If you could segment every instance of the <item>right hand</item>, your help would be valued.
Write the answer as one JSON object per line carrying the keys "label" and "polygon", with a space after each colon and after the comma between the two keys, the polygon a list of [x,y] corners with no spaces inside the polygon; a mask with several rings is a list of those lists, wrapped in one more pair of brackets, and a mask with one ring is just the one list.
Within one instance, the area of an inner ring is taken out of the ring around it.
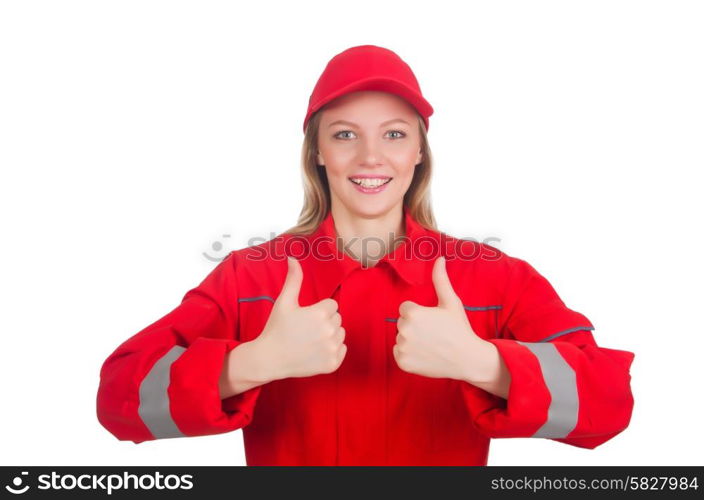
{"label": "right hand", "polygon": [[256,339],[264,347],[266,361],[272,374],[272,380],[290,377],[304,377],[318,374],[335,372],[345,357],[347,346],[343,343],[345,336],[345,330],[342,326],[337,302],[331,298],[326,298],[312,305],[303,307],[299,306],[298,298],[304,273],[297,259],[288,257],[288,272],[282,289],[273,307],[264,329]]}

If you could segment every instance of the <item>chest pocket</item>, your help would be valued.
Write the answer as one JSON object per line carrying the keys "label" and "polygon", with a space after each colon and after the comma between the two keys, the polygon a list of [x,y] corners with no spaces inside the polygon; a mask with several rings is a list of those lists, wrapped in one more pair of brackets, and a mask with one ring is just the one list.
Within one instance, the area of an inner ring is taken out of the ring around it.
{"label": "chest pocket", "polygon": [[[274,454],[298,454],[301,462],[317,463],[335,459],[330,457],[320,458],[320,453],[329,453],[330,446],[319,449],[311,446],[311,436],[332,435],[336,432],[335,407],[335,389],[336,373],[304,377],[290,377],[274,380],[262,385],[254,419],[250,427]],[[238,319],[240,340],[244,342],[253,340],[261,334],[271,314],[275,301],[275,297],[263,295],[238,298]]]}
{"label": "chest pocket", "polygon": [[482,339],[498,338],[499,334],[499,315],[502,305],[469,305],[463,304],[464,309],[473,331]]}
{"label": "chest pocket", "polygon": [[276,298],[266,295],[257,295],[259,296],[242,297],[238,299],[239,340],[245,342],[253,340],[261,333],[267,322],[272,310]]}
{"label": "chest pocket", "polygon": [[[481,445],[477,432],[472,427],[471,418],[468,412],[461,388],[463,382],[447,378],[430,378],[401,372],[394,360],[390,358],[389,365],[393,378],[399,381],[391,390],[405,390],[409,393],[405,398],[407,412],[413,413],[420,426],[427,428],[427,432],[410,440],[404,435],[400,435],[390,442],[391,446],[400,447],[405,446],[405,442],[413,443],[413,447],[437,453],[469,449]],[[503,305],[471,305],[463,304],[464,311],[474,332],[482,339],[497,338],[499,330],[499,314]],[[391,352],[396,339],[398,317],[386,317],[388,341],[387,351]],[[397,385],[404,381],[406,385]]]}

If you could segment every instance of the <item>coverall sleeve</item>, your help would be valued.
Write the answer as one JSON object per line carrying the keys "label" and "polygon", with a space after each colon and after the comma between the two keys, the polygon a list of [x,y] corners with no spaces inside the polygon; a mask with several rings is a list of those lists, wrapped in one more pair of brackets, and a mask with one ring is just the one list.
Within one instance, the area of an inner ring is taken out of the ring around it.
{"label": "coverall sleeve", "polygon": [[463,391],[474,424],[480,431],[493,438],[527,437],[546,438],[578,447],[593,449],[623,431],[629,425],[634,401],[630,386],[630,367],[634,357],[632,352],[597,346],[592,333],[594,327],[587,317],[566,307],[550,283],[527,262],[514,258],[502,312],[502,325],[498,338],[487,340],[496,346],[510,373],[511,380],[507,400],[467,383],[463,385]]}
{"label": "coverall sleeve", "polygon": [[148,440],[216,434],[235,430],[250,424],[261,385],[225,399],[220,398],[219,381],[226,354],[239,345],[236,267],[236,255],[232,251],[199,285],[187,292],[178,306],[163,317],[125,341],[104,361],[100,373],[100,382],[97,394],[97,416],[100,423],[119,440],[130,440],[137,444]]}

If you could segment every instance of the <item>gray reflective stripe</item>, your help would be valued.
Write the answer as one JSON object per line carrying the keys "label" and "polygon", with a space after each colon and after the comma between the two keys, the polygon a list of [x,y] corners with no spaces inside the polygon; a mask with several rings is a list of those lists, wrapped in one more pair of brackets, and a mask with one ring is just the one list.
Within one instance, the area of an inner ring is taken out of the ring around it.
{"label": "gray reflective stripe", "polygon": [[572,328],[556,333],[538,341],[539,342],[546,342],[563,335],[577,331],[584,330],[594,330],[594,327],[580,326],[582,327],[576,327]]}
{"label": "gray reflective stripe", "polygon": [[544,380],[551,397],[547,420],[541,428],[531,437],[554,438],[564,438],[576,427],[579,408],[579,402],[576,381],[576,373],[559,352],[554,344],[548,343],[530,343],[517,341],[531,350],[538,359]]}
{"label": "gray reflective stripe", "polygon": [[150,371],[143,380],[139,389],[139,396],[140,402],[138,413],[143,421],[155,438],[186,437],[175,424],[170,411],[170,404],[168,394],[168,389],[170,382],[170,371],[172,363],[186,350],[183,346],[174,346],[156,362]]}
{"label": "gray reflective stripe", "polygon": [[244,298],[240,298],[239,297],[238,302],[248,302],[260,300],[268,300],[274,303],[275,301],[272,297],[264,295],[262,296],[250,297]]}
{"label": "gray reflective stripe", "polygon": [[502,309],[502,305],[479,306],[468,306],[463,304],[464,309],[466,309],[472,311],[491,310],[498,309]]}
{"label": "gray reflective stripe", "polygon": [[[463,304],[464,309],[475,311],[491,310],[495,310],[502,309],[503,305],[480,306],[467,306]],[[399,318],[385,318],[385,321],[390,322],[397,322]]]}

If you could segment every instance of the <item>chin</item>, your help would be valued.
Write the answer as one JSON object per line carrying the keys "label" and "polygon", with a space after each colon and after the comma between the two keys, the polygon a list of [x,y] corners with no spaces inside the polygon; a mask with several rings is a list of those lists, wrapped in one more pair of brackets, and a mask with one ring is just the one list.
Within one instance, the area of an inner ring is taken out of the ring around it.
{"label": "chin", "polygon": [[351,214],[366,218],[372,218],[381,216],[389,212],[395,206],[399,203],[402,203],[402,200],[381,200],[377,202],[372,202],[365,204],[355,203],[346,205]]}

